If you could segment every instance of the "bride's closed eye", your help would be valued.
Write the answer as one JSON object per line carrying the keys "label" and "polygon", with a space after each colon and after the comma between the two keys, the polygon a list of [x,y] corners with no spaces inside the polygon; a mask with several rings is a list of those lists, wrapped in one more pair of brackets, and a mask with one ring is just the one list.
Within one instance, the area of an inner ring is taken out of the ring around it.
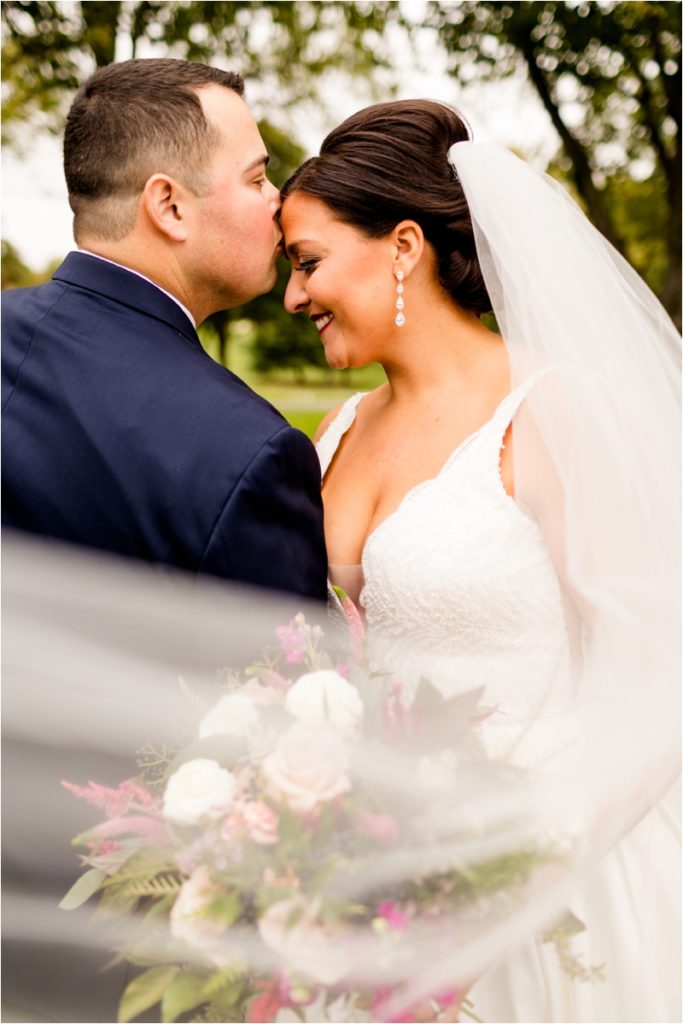
{"label": "bride's closed eye", "polygon": [[309,272],[316,268],[319,262],[320,262],[318,258],[310,258],[308,259],[303,259],[299,260],[298,265],[292,268],[296,271]]}

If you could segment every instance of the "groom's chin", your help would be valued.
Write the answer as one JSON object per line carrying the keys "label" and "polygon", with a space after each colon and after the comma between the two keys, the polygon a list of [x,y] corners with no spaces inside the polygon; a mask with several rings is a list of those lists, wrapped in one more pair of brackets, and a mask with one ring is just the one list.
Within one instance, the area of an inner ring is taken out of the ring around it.
{"label": "groom's chin", "polygon": [[264,279],[263,283],[259,291],[255,293],[254,298],[258,297],[271,291],[273,288],[277,280],[277,256]]}

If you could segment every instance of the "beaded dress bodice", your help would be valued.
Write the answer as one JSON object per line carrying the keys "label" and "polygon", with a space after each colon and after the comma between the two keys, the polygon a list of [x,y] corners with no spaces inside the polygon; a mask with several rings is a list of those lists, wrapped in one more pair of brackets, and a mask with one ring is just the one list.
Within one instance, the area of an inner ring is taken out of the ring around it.
{"label": "beaded dress bodice", "polygon": [[[485,704],[496,706],[496,732],[516,743],[532,721],[566,711],[572,700],[568,636],[559,581],[540,528],[505,491],[500,474],[500,453],[507,428],[530,388],[547,370],[534,374],[501,402],[491,419],[457,446],[436,476],[411,488],[395,511],[368,535],[361,559],[364,582],[359,601],[366,618],[370,654],[374,666],[398,674],[410,694],[421,676],[429,677],[446,696],[483,686]],[[318,443],[318,452],[324,477],[343,435],[352,426],[362,394],[355,394],[345,404]]]}

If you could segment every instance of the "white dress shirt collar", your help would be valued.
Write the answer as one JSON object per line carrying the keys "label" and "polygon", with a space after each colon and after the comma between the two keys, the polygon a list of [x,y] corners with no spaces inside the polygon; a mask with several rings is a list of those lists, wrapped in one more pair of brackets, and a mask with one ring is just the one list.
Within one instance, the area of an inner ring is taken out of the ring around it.
{"label": "white dress shirt collar", "polygon": [[117,262],[85,249],[79,249],[78,252],[95,258],[111,264],[125,270],[130,273],[134,274],[151,284],[170,298],[179,306],[191,322],[192,326],[196,329],[196,324],[192,315],[185,305],[175,296],[163,288],[145,275],[127,266],[117,263]]}

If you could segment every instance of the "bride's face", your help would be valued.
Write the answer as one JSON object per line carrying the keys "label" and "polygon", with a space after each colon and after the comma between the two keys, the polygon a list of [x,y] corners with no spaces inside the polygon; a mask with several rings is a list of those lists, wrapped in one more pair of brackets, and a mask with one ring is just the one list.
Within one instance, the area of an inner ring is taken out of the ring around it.
{"label": "bride's face", "polygon": [[334,368],[358,367],[381,359],[388,340],[395,331],[394,322],[395,281],[392,275],[393,249],[389,239],[371,239],[336,218],[323,201],[300,193],[295,193],[285,200],[281,215],[286,251],[293,265],[285,296],[285,307],[289,313],[305,312],[310,316],[319,331],[327,362]]}

